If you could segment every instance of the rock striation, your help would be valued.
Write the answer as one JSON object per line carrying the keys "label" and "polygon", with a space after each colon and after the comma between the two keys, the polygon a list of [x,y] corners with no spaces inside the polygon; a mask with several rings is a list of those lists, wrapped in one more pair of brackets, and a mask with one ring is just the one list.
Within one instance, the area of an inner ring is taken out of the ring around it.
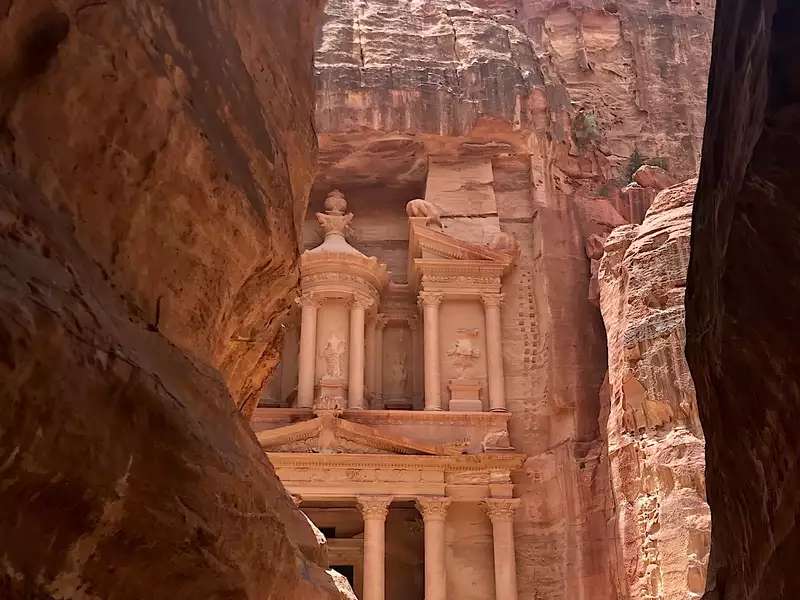
{"label": "rock striation", "polygon": [[699,411],[706,439],[708,497],[713,517],[707,600],[756,600],[800,598],[800,573],[796,567],[800,553],[800,470],[800,410],[798,337],[800,333],[796,302],[800,266],[797,157],[800,150],[800,96],[797,89],[799,5],[787,0],[746,1],[720,0],[715,29],[708,114],[692,232],[692,252],[687,284],[687,358],[696,386]]}
{"label": "rock striation", "polygon": [[622,225],[608,236],[599,270],[600,304],[607,332],[609,368],[608,379],[610,405],[604,407],[613,495],[615,499],[615,526],[619,542],[617,572],[620,598],[699,599],[704,590],[711,520],[705,499],[703,435],[698,417],[693,383],[683,354],[685,336],[683,308],[686,272],[688,267],[692,201],[697,180],[691,180],[659,192],[641,225]]}
{"label": "rock striation", "polygon": [[311,529],[281,487],[240,412],[245,412],[274,361],[276,337],[297,278],[298,234],[311,181],[316,143],[312,125],[311,60],[313,29],[320,2],[228,3],[100,2],[13,0],[0,3],[0,418],[0,591],[2,598],[342,598]]}

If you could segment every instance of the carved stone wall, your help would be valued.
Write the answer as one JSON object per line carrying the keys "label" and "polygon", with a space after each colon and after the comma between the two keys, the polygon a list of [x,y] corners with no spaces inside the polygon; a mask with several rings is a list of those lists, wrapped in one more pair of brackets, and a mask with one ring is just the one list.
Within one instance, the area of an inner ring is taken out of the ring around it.
{"label": "carved stone wall", "polygon": [[[334,0],[328,3],[316,60],[318,87],[317,119],[320,135],[320,171],[311,197],[314,205],[335,184],[362,196],[364,203],[400,214],[407,199],[422,197],[435,203],[441,198],[444,232],[482,244],[499,228],[517,237],[520,255],[505,282],[502,312],[507,402],[512,414],[511,443],[530,456],[517,483],[523,501],[516,518],[520,599],[617,598],[623,585],[616,575],[614,500],[599,393],[607,365],[604,329],[597,307],[586,297],[592,274],[585,244],[595,225],[583,205],[600,197],[611,211],[599,226],[605,233],[620,223],[641,218],[653,196],[648,190],[621,192],[635,149],[646,158],[664,158],[671,176],[683,179],[694,175],[703,123],[705,83],[713,6],[710,2],[639,0],[625,2],[493,0],[410,2]],[[397,257],[400,235],[380,216],[373,231],[364,226],[354,245],[371,254]]]}

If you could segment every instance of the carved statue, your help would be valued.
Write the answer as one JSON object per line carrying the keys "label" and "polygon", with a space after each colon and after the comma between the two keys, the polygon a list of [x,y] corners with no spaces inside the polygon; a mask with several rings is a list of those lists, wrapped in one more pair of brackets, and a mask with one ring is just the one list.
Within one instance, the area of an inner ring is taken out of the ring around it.
{"label": "carved statue", "polygon": [[506,450],[511,449],[510,441],[508,431],[504,430],[497,430],[487,433],[482,442],[482,448],[484,451],[496,449],[502,449]]}
{"label": "carved statue", "polygon": [[397,356],[392,368],[392,376],[399,389],[403,389],[407,380],[406,357],[405,353]]}
{"label": "carved statue", "polygon": [[441,212],[437,206],[427,200],[421,199],[413,199],[406,204],[406,212],[409,217],[426,217],[426,226],[433,225],[440,227],[442,226],[440,218]]}
{"label": "carved statue", "polygon": [[328,340],[323,350],[322,355],[325,361],[325,377],[338,379],[343,377],[343,361],[345,350],[345,342],[340,338],[334,334]]}
{"label": "carved statue", "polygon": [[478,336],[478,329],[462,329],[458,332],[465,336],[456,340],[447,352],[448,356],[452,357],[452,362],[459,370],[459,378],[464,378],[465,373],[468,368],[472,367],[480,356],[480,350],[474,344],[473,339]]}

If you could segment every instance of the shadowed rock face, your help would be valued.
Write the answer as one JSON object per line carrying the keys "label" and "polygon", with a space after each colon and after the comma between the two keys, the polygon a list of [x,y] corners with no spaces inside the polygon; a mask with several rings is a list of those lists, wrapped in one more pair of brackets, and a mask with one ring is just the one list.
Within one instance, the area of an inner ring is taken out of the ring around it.
{"label": "shadowed rock face", "polygon": [[699,410],[706,439],[708,496],[713,522],[707,598],[731,600],[785,599],[800,597],[800,534],[797,521],[800,514],[800,355],[797,350],[800,327],[796,300],[800,267],[800,212],[797,198],[800,176],[796,163],[800,154],[800,36],[800,6],[791,1],[720,0],[717,14],[702,165],[696,197],[687,296],[687,357],[696,386]]}
{"label": "shadowed rock face", "polygon": [[318,2],[236,2],[236,10],[224,2],[90,2],[15,0],[0,3],[0,540],[0,595],[4,598],[341,598],[332,579],[319,566],[325,559],[308,525],[282,489],[231,396],[244,408],[268,371],[281,316],[296,280],[297,233],[311,176],[316,143],[311,125],[311,39]]}

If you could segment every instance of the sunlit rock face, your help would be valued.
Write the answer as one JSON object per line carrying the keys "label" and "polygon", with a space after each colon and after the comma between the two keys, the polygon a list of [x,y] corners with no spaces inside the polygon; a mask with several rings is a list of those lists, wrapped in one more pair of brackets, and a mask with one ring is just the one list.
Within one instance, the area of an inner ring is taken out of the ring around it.
{"label": "sunlit rock face", "polygon": [[800,533],[797,526],[800,513],[800,411],[797,291],[800,260],[797,190],[800,184],[797,163],[800,136],[799,101],[797,84],[800,7],[796,2],[722,0],[716,22],[709,92],[709,108],[692,233],[692,253],[687,285],[687,357],[696,386],[699,411],[706,439],[708,497],[713,519],[707,600],[754,600],[800,598]]}
{"label": "sunlit rock face", "polygon": [[656,197],[641,225],[625,225],[614,230],[607,239],[599,271],[600,303],[608,337],[610,405],[605,406],[611,476],[616,505],[615,520],[619,552],[618,578],[625,586],[626,597],[683,599],[700,597],[704,590],[709,539],[710,517],[705,498],[703,437],[697,413],[694,389],[684,356],[684,289],[688,263],[692,205],[696,181],[691,180],[663,191]]}
{"label": "sunlit rock face", "polygon": [[263,598],[332,599],[341,597],[310,528],[283,490],[240,414],[270,368],[281,314],[296,283],[298,232],[310,183],[316,143],[312,127],[311,44],[318,2],[98,2],[14,0],[0,3],[0,445],[0,595],[4,598]]}
{"label": "sunlit rock face", "polygon": [[[637,475],[621,483],[609,460],[605,406],[610,405],[611,386],[602,386],[608,362],[596,277],[606,235],[619,225],[640,223],[656,193],[666,185],[697,174],[714,3],[641,0],[635,2],[494,0],[409,2],[330,0],[326,6],[315,57],[320,166],[310,202],[317,211],[330,188],[341,188],[359,216],[352,244],[386,262],[394,278],[405,271],[405,230],[391,222],[411,198],[424,198],[440,207],[443,231],[474,243],[487,243],[499,230],[513,235],[519,243],[519,257],[506,282],[503,308],[506,386],[512,446],[529,456],[517,484],[522,500],[515,524],[520,598],[638,598],[636,568],[628,578],[617,540],[636,528],[617,526],[624,499],[614,493],[623,484],[635,498],[642,483]],[[662,458],[678,471],[685,452],[692,470],[702,456],[702,438],[692,429],[687,438],[674,435],[662,443],[663,453],[645,458],[650,469]],[[698,585],[686,564],[668,585],[674,594],[684,580],[684,598]],[[686,510],[702,509],[702,479],[690,484]],[[648,170],[639,183],[632,175],[643,162],[666,168],[663,174]],[[310,248],[322,242],[307,220],[305,244]],[[637,534],[626,539],[635,544],[646,540]],[[680,506],[682,492],[667,497]]]}

